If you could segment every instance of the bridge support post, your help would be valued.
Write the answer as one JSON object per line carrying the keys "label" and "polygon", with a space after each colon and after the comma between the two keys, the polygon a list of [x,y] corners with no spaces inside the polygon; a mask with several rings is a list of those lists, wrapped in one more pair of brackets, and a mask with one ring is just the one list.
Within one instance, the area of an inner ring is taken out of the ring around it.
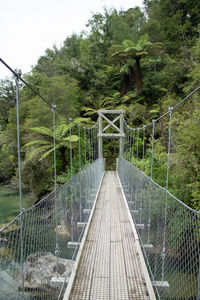
{"label": "bridge support post", "polygon": [[199,268],[198,281],[198,293],[197,300],[200,300],[200,265],[199,263]]}
{"label": "bridge support post", "polygon": [[100,113],[99,114],[99,129],[98,144],[98,157],[101,158],[103,157],[103,137],[101,136],[102,132],[102,117]]}
{"label": "bridge support post", "polygon": [[[124,138],[122,135],[120,138],[120,149],[119,153],[120,157],[123,157],[124,145]],[[123,111],[120,116],[120,128],[121,132],[125,133],[124,132],[124,126]]]}
{"label": "bridge support post", "polygon": [[[125,136],[124,131],[124,120],[123,115],[124,111],[122,110],[100,110],[98,111],[99,117],[99,124],[98,143],[98,156],[99,158],[103,157],[103,138],[120,138],[120,147],[119,152],[120,156],[123,156],[124,144],[124,140]],[[106,115],[115,115],[116,113],[117,117],[113,119],[109,119]],[[103,118],[107,123],[107,127],[106,125],[103,129]],[[111,129],[110,131],[106,133],[107,129]],[[117,122],[118,120],[119,125],[118,127]]]}

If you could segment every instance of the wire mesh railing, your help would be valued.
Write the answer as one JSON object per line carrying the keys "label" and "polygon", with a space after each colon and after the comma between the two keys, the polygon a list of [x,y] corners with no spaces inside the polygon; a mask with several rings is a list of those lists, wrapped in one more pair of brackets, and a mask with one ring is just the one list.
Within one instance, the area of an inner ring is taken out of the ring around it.
{"label": "wire mesh railing", "polygon": [[[135,225],[139,236],[144,256],[151,276],[157,299],[188,299],[192,300],[196,299],[200,299],[200,212],[193,210],[169,193],[167,189],[163,188],[153,181],[153,180],[123,158],[119,158],[118,165],[118,172],[130,210]],[[163,244],[165,248],[163,252]]]}
{"label": "wire mesh railing", "polygon": [[[74,176],[62,186],[58,188],[32,207],[24,211],[15,218],[12,222],[0,229],[0,300],[19,300],[23,299],[38,300],[54,300],[62,297],[61,288],[66,286],[72,270],[81,238],[97,193],[98,188],[104,171],[104,163],[103,159],[98,159],[93,163]],[[69,247],[70,243],[74,243],[74,247]],[[82,227],[77,225],[82,223]]]}

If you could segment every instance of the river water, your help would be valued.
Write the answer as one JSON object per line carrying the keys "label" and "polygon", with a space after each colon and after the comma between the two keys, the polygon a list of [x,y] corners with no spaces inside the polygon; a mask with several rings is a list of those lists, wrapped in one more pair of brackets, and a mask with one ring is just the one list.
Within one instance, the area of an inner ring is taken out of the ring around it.
{"label": "river water", "polygon": [[[8,185],[0,185],[0,228],[2,226],[1,225],[10,222],[19,212],[19,206],[20,208],[19,199],[19,194],[18,190]],[[23,192],[22,198],[22,202],[23,208],[27,208],[31,206],[32,206],[31,196],[27,192]]]}

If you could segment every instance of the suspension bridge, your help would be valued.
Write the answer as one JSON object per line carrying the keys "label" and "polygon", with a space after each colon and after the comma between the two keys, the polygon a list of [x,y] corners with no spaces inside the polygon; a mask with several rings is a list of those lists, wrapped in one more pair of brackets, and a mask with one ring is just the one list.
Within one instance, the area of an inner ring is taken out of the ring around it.
{"label": "suspension bridge", "polygon": [[[61,113],[22,79],[21,75],[12,69],[1,59],[2,63],[14,74],[16,83],[18,149],[20,214],[8,224],[0,228],[0,300],[20,300],[24,299],[35,300],[55,300],[64,299],[91,300],[168,299],[185,300],[200,299],[200,212],[193,210],[169,192],[169,180],[173,113],[190,97],[200,89],[195,90],[175,106],[170,108],[165,114],[140,128],[132,128],[126,122],[123,110],[100,110],[97,123],[92,127],[83,127],[69,119],[70,163],[71,177],[63,186],[58,186],[56,179],[56,113]],[[52,111],[52,126],[54,134],[54,190],[36,204],[25,210],[22,205],[19,106],[19,84],[20,80],[45,101]],[[163,188],[155,181],[153,176],[155,133],[163,118],[167,118],[167,144],[166,184]],[[119,154],[114,171],[105,171],[105,161],[103,157],[104,139],[119,139]],[[74,155],[72,149],[72,134],[78,135],[78,149],[79,173],[73,174]],[[147,147],[151,149],[150,176],[144,173],[144,161]]]}

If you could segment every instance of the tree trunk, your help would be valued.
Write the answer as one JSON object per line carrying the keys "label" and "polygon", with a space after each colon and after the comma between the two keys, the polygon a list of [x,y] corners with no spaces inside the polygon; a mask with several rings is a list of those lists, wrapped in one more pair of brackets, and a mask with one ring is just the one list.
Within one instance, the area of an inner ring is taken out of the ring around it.
{"label": "tree trunk", "polygon": [[123,77],[122,82],[121,96],[124,96],[129,90],[129,75],[125,73],[122,73],[122,79]]}
{"label": "tree trunk", "polygon": [[142,94],[142,71],[140,65],[140,57],[137,57],[136,60],[136,95],[138,96]]}
{"label": "tree trunk", "polygon": [[65,147],[61,147],[60,151],[61,153],[62,166],[62,170],[63,172],[66,171],[66,167],[67,163],[65,153],[65,149],[66,151]]}
{"label": "tree trunk", "polygon": [[132,90],[134,79],[134,73],[132,65],[131,67],[130,65],[128,69],[128,73],[129,74],[125,73],[122,74],[123,78],[123,84],[121,92],[121,96],[123,96],[127,93]]}
{"label": "tree trunk", "polygon": [[132,65],[131,67],[130,65],[128,69],[129,77],[129,91],[131,91],[133,86],[134,78],[134,73]]}

